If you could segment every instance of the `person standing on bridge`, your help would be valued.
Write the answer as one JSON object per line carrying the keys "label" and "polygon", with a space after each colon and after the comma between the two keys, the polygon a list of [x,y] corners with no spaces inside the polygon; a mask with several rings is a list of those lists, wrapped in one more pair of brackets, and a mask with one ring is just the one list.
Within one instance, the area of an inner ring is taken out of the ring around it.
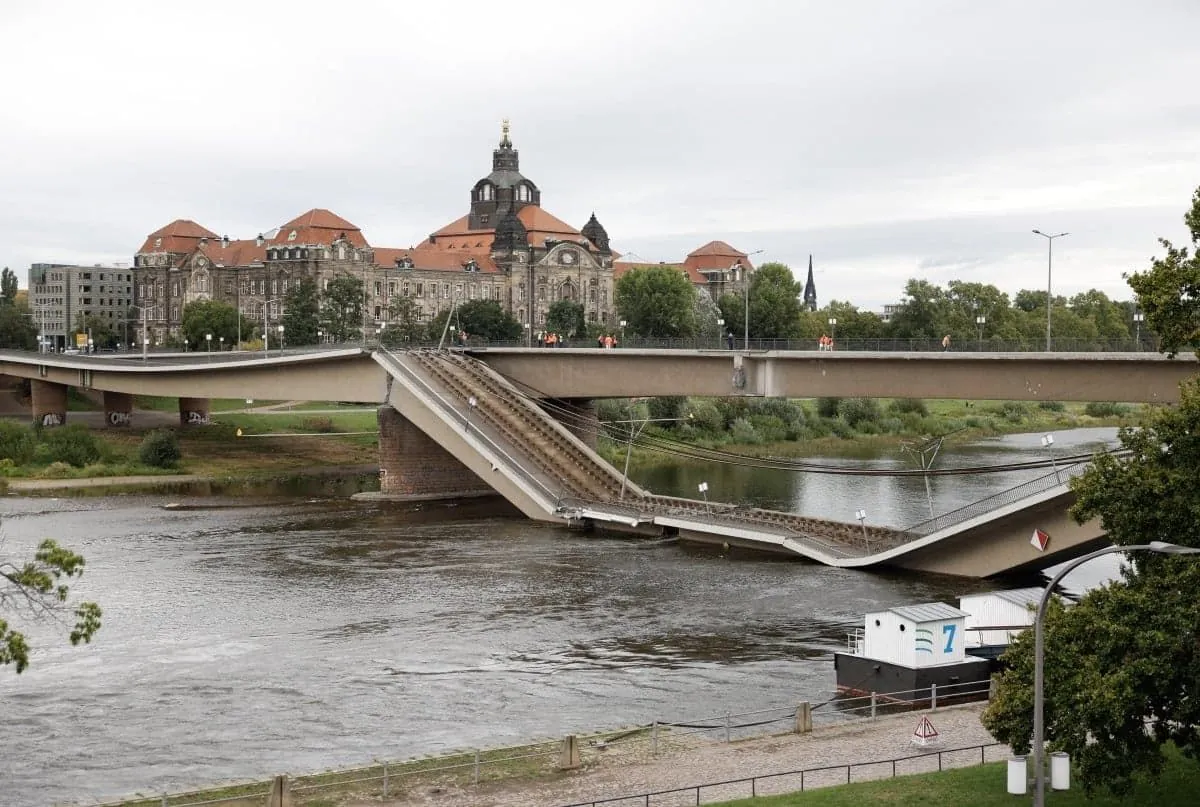
{"label": "person standing on bridge", "polygon": [[734,336],[732,332],[733,331],[729,331],[726,336],[727,345],[729,350],[734,350]]}
{"label": "person standing on bridge", "polygon": [[949,334],[947,334],[943,337],[942,344],[943,351],[949,351],[951,343],[951,338]]}

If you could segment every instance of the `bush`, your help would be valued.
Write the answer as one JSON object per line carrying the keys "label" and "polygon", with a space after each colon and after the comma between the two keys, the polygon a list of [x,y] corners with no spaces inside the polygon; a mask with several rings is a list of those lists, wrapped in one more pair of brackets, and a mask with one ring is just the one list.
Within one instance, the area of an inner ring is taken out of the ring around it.
{"label": "bush", "polygon": [[825,418],[833,418],[838,416],[839,408],[842,399],[834,397],[825,397],[817,399],[816,411],[819,416]]}
{"label": "bush", "polygon": [[749,402],[746,398],[738,397],[726,397],[715,400],[715,405],[723,419],[722,429],[732,429],[734,422],[740,418],[746,418],[749,413]]}
{"label": "bush", "polygon": [[178,439],[173,430],[161,429],[148,433],[143,439],[139,449],[139,459],[141,463],[147,466],[159,468],[172,468],[176,466],[182,455]]}
{"label": "bush", "polygon": [[64,426],[46,429],[42,431],[41,439],[48,459],[55,463],[63,463],[76,467],[83,467],[99,460],[101,452],[99,444],[94,435],[83,424],[72,424]]}
{"label": "bush", "polygon": [[700,432],[715,435],[725,431],[725,420],[717,405],[709,399],[696,399],[689,399],[684,408],[683,416],[688,418],[688,423]]}
{"label": "bush", "polygon": [[761,438],[757,433],[750,421],[744,418],[739,418],[734,422],[730,431],[732,437],[735,442],[743,444],[753,444],[761,442]]}
{"label": "bush", "polygon": [[1128,412],[1128,408],[1120,404],[1112,402],[1090,402],[1085,405],[1084,412],[1088,416],[1100,418],[1121,416]]}
{"label": "bush", "polygon": [[33,458],[36,447],[36,439],[32,430],[28,426],[5,420],[0,422],[0,459],[10,460],[14,465],[23,465],[27,463]]}
{"label": "bush", "polygon": [[835,418],[822,421],[827,424],[831,433],[835,436],[844,439],[851,439],[857,436],[855,431],[850,425],[843,421]]}
{"label": "bush", "polygon": [[890,434],[901,434],[904,430],[904,423],[899,417],[892,416],[882,419],[878,425],[881,431]]}
{"label": "bush", "polygon": [[1061,412],[1065,411],[1065,406],[1062,402],[1056,401],[1040,401],[1037,405],[1038,408],[1045,411],[1057,412]]}
{"label": "bush", "polygon": [[755,432],[763,442],[772,443],[779,442],[787,438],[788,426],[782,419],[773,415],[755,414],[750,416],[749,421]]}
{"label": "bush", "polygon": [[[652,419],[677,419],[681,417],[687,399],[683,396],[651,397],[648,402],[648,411]],[[673,424],[663,424],[668,428]]]}
{"label": "bush", "polygon": [[784,423],[796,421],[803,421],[804,417],[803,408],[785,398],[761,398],[750,400],[749,411],[751,415],[769,416],[777,418]]}
{"label": "bush", "polygon": [[849,398],[841,401],[838,407],[838,416],[856,430],[866,423],[876,423],[880,417],[880,410],[876,400],[867,398]]}
{"label": "bush", "polygon": [[923,399],[915,398],[900,398],[892,401],[888,407],[889,411],[896,414],[915,413],[922,416],[928,415],[928,408]]}

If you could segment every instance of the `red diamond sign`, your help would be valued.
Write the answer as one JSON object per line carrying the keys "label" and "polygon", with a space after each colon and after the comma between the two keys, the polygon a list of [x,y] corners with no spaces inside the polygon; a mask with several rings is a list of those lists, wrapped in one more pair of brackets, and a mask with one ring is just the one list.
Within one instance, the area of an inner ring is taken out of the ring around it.
{"label": "red diamond sign", "polygon": [[1044,551],[1048,544],[1050,537],[1046,532],[1040,529],[1035,529],[1029,543],[1039,551]]}

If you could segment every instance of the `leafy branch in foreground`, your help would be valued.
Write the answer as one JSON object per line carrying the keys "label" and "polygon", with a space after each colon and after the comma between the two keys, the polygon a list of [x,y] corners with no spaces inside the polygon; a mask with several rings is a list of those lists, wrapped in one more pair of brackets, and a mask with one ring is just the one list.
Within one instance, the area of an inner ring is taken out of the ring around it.
{"label": "leafy branch in foreground", "polygon": [[[85,564],[84,557],[50,539],[45,539],[39,545],[32,560],[20,567],[0,560],[0,612],[23,612],[32,619],[51,618],[59,620],[69,608],[70,580],[82,576]],[[30,647],[24,634],[0,617],[0,665],[14,664],[18,674],[28,668]],[[68,636],[72,645],[90,642],[101,626],[101,609],[95,602],[82,602],[71,611],[75,621]]]}

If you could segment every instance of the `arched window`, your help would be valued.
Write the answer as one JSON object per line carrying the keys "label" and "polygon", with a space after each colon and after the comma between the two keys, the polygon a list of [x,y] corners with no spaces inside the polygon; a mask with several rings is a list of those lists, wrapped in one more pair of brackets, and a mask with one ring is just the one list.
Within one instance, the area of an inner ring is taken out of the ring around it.
{"label": "arched window", "polygon": [[494,197],[494,188],[490,183],[486,183],[480,187],[478,193],[478,201],[491,201]]}
{"label": "arched window", "polygon": [[569,279],[562,284],[560,290],[559,299],[565,301],[576,301],[576,289],[573,283]]}

